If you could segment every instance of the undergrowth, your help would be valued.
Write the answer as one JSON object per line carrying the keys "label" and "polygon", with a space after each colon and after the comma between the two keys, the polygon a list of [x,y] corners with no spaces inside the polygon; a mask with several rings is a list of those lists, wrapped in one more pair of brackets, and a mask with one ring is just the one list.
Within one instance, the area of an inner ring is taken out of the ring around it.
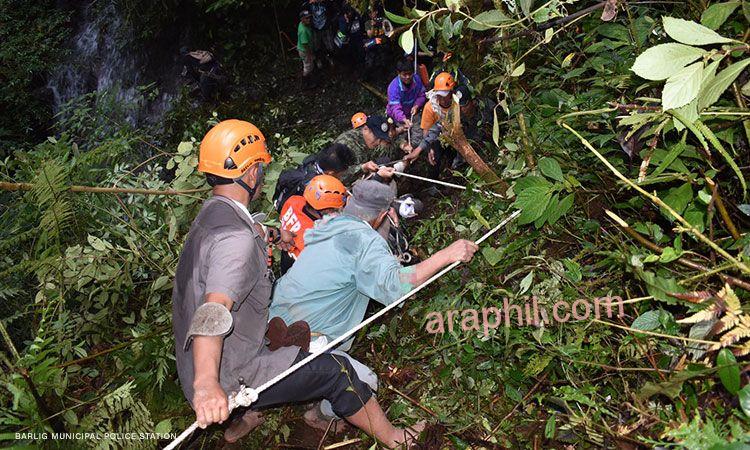
{"label": "undergrowth", "polygon": [[[408,424],[423,418],[442,424],[443,445],[458,448],[632,448],[653,446],[696,449],[740,449],[750,438],[750,390],[745,372],[750,324],[747,313],[748,207],[744,179],[748,149],[747,2],[667,6],[610,2],[606,8],[534,33],[530,27],[590,6],[593,2],[495,2],[495,10],[474,2],[447,1],[429,10],[397,10],[391,19],[425,41],[435,37],[441,49],[455,52],[447,68],[462,67],[480,95],[498,104],[487,142],[473,143],[497,174],[512,184],[507,200],[445,190],[431,201],[427,216],[407,225],[420,256],[427,256],[458,238],[477,238],[516,208],[522,216],[483,245],[479,254],[359,336],[352,353],[381,375],[379,398],[394,422]],[[293,88],[295,66],[282,66],[267,49],[273,77],[237,66],[253,89],[239,89],[217,105],[199,104],[184,93],[160,130],[135,129],[117,121],[117,111],[82,98],[54,137],[0,162],[0,181],[32,183],[31,191],[0,193],[0,291],[2,322],[0,440],[13,442],[17,432],[70,431],[179,432],[195,419],[177,384],[171,333],[171,285],[181,244],[206,192],[177,196],[71,193],[71,184],[182,190],[207,188],[196,168],[199,139],[212,124],[229,116],[250,119],[264,131],[274,156],[264,200],[255,208],[266,209],[275,176],[346,129],[349,116],[359,110],[375,114],[384,106],[359,85],[334,72],[312,93]],[[609,296],[625,299],[622,315],[561,323],[503,324],[486,331],[464,311],[525,304],[534,298],[543,307]],[[286,408],[268,415],[267,423],[244,442],[251,449],[297,440],[301,428],[293,410]],[[429,313],[459,312],[452,330],[431,334],[427,328]],[[210,447],[222,438],[219,426],[195,436],[196,446]],[[489,189],[471,169],[453,173],[454,181]],[[527,33],[519,38],[490,41],[502,29]],[[693,23],[676,22],[662,16],[683,18]],[[85,441],[85,445],[119,444]],[[362,436],[363,449],[373,444]]]}

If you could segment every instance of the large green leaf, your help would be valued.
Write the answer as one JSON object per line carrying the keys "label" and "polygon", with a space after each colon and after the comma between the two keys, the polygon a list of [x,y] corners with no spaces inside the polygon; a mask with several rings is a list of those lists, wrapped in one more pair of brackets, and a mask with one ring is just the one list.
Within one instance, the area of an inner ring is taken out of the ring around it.
{"label": "large green leaf", "polygon": [[740,370],[736,360],[730,349],[724,348],[718,354],[716,360],[716,366],[719,368],[717,373],[720,380],[729,393],[733,395],[737,394],[740,388]]}
{"label": "large green leaf", "polygon": [[700,111],[710,106],[718,100],[722,94],[748,65],[750,65],[750,57],[739,62],[732,64],[720,72],[709,82],[701,89],[698,98],[698,110]]}
{"label": "large green leaf", "polygon": [[699,119],[700,116],[697,109],[697,98],[695,98],[689,102],[689,103],[678,108],[674,109],[674,111],[677,111],[682,119],[687,120],[687,123],[682,123],[680,119],[673,120],[674,125],[676,130],[679,132],[686,128],[688,126],[694,124],[695,121]]}
{"label": "large green leaf", "polygon": [[514,206],[522,211],[518,219],[518,223],[522,225],[532,223],[542,215],[547,207],[551,197],[551,192],[548,188],[539,186],[533,186],[518,193]]}
{"label": "large green leaf", "polygon": [[[663,199],[663,201],[679,214],[683,213],[687,206],[693,198],[693,193],[691,183],[685,183],[678,187],[670,189],[667,195]],[[663,211],[664,215],[671,221],[675,219],[666,211]]]}
{"label": "large green leaf", "polygon": [[731,2],[720,3],[716,3],[708,7],[701,16],[701,24],[710,29],[716,30],[729,18],[736,8],[740,5],[740,1],[729,1]]}
{"label": "large green leaf", "polygon": [[637,57],[631,69],[640,77],[650,80],[661,80],[666,79],[680,71],[688,64],[703,56],[706,52],[702,49],[677,43],[665,43],[649,48]]}
{"label": "large green leaf", "polygon": [[564,181],[563,173],[559,164],[554,158],[549,157],[545,157],[539,160],[538,164],[541,171],[544,175],[550,178],[560,182]]}
{"label": "large green leaf", "polygon": [[675,40],[682,43],[692,45],[705,45],[732,42],[732,40],[723,37],[714,31],[704,26],[694,22],[676,18],[664,16],[663,19],[664,28],[667,34]]}
{"label": "large green leaf", "polygon": [[453,25],[451,20],[450,15],[446,15],[443,21],[442,28],[442,35],[445,42],[449,43],[453,35]]}
{"label": "large green leaf", "polygon": [[691,102],[699,94],[703,72],[703,62],[697,62],[684,68],[669,78],[666,83],[662,93],[662,105],[664,109],[672,109],[681,107]]}
{"label": "large green leaf", "polygon": [[485,11],[472,18],[468,25],[468,28],[479,31],[487,30],[502,23],[513,21],[501,11],[494,8],[493,10]]}
{"label": "large green leaf", "polygon": [[517,180],[515,185],[514,190],[517,194],[531,187],[541,187],[547,190],[551,190],[552,184],[544,178],[539,176],[530,175]]}
{"label": "large green leaf", "polygon": [[402,25],[409,24],[412,22],[411,19],[392,13],[386,10],[385,9],[385,14],[386,16],[391,22]]}
{"label": "large green leaf", "polygon": [[558,208],[559,204],[559,196],[556,192],[548,202],[547,206],[544,211],[534,222],[534,227],[538,229],[542,227],[548,220],[550,216]]}
{"label": "large green leaf", "polygon": [[425,26],[428,36],[429,39],[432,39],[435,35],[435,24],[432,16],[429,16],[425,22]]}
{"label": "large green leaf", "polygon": [[410,28],[401,35],[399,39],[399,43],[402,48],[406,54],[410,54],[414,49],[414,39],[413,30],[414,29]]}
{"label": "large green leaf", "polygon": [[650,331],[655,329],[659,327],[659,322],[660,310],[649,310],[644,313],[639,315],[632,323],[631,328],[646,331]]}
{"label": "large green leaf", "polygon": [[686,290],[680,286],[674,278],[670,277],[661,277],[650,271],[646,271],[639,269],[635,271],[646,284],[647,291],[649,295],[653,296],[655,300],[666,302],[668,304],[676,304],[676,299],[668,293],[680,293]]}
{"label": "large green leaf", "polygon": [[570,194],[563,198],[560,202],[558,206],[551,212],[548,218],[548,224],[552,225],[557,222],[560,218],[570,210],[574,203],[574,194]]}
{"label": "large green leaf", "polygon": [[525,16],[528,18],[531,12],[531,7],[533,6],[534,0],[520,0],[519,2],[522,10]]}
{"label": "large green leaf", "polygon": [[654,395],[661,394],[673,399],[677,397],[680,393],[684,382],[693,378],[704,375],[708,370],[684,370],[672,375],[668,380],[658,383],[650,382],[646,382],[637,395],[642,399],[647,399]]}

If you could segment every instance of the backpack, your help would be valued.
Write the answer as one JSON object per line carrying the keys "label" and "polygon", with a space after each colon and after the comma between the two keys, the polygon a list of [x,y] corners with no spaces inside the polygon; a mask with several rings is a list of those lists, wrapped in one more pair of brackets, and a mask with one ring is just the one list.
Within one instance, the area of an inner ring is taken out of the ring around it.
{"label": "backpack", "polygon": [[280,213],[283,206],[289,198],[294,195],[303,195],[305,188],[312,178],[320,174],[317,165],[317,155],[310,155],[297,168],[284,171],[279,176],[272,199],[274,208]]}

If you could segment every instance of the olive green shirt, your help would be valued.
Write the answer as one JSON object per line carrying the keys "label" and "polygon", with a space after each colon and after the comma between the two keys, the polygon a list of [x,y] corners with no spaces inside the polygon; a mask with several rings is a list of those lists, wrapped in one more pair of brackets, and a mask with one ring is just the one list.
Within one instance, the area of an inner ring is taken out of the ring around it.
{"label": "olive green shirt", "polygon": [[362,128],[348,130],[337,137],[333,142],[346,145],[351,149],[355,156],[355,163],[342,175],[342,180],[346,185],[350,185],[357,177],[361,172],[361,165],[369,161],[374,161],[379,158],[387,158],[386,163],[400,158],[404,155],[399,146],[400,142],[383,147],[381,146],[371,149],[366,145]]}

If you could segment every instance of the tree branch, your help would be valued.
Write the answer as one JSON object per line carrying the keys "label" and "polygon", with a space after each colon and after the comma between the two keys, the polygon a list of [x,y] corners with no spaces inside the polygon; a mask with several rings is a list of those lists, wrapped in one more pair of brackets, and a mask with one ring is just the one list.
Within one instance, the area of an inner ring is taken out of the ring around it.
{"label": "tree branch", "polygon": [[[185,195],[185,196],[206,191],[209,189],[204,188],[185,190],[156,190],[137,188],[122,188],[108,187],[82,186],[74,185],[67,188],[72,192],[104,193],[123,194],[158,195],[174,196]],[[27,191],[32,190],[34,185],[30,183],[20,183],[0,182],[0,190],[11,191]]]}

